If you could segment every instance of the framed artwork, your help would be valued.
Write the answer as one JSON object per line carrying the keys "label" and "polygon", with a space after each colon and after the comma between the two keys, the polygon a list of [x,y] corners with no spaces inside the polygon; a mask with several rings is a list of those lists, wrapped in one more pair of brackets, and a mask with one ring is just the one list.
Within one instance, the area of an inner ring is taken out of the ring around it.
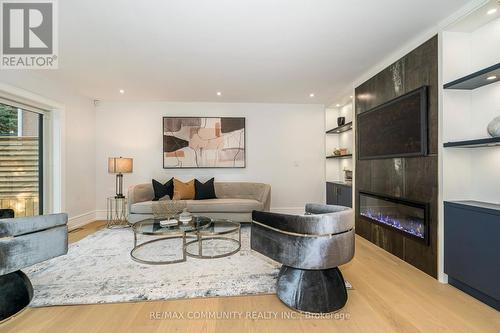
{"label": "framed artwork", "polygon": [[241,117],[163,117],[163,168],[243,168],[246,166],[245,133],[245,118]]}

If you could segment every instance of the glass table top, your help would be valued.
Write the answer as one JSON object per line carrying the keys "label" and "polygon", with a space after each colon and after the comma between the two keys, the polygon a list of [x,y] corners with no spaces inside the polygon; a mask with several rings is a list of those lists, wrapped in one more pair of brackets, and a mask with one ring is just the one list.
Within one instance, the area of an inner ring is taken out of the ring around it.
{"label": "glass table top", "polygon": [[240,227],[240,223],[228,220],[216,219],[212,219],[212,223],[207,227],[202,229],[197,230],[200,235],[220,235],[232,233],[237,231]]}
{"label": "glass table top", "polygon": [[190,222],[183,224],[185,223],[180,222],[176,225],[163,227],[160,224],[160,220],[148,219],[141,221],[135,223],[132,228],[135,233],[149,235],[164,235],[180,233],[185,232],[191,232],[209,227],[212,223],[212,220],[210,218],[201,216],[194,216]]}

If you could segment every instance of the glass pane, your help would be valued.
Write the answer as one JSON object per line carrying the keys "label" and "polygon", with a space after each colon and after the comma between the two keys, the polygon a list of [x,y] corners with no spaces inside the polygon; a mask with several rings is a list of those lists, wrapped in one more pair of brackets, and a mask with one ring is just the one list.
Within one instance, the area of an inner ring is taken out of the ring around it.
{"label": "glass pane", "polygon": [[16,217],[23,216],[31,216],[39,214],[39,165],[40,161],[39,150],[39,123],[41,115],[0,103],[0,208],[4,209],[7,208],[13,209]]}
{"label": "glass pane", "polygon": [[397,202],[386,199],[380,199],[376,197],[365,194],[360,194],[360,215],[370,219],[425,240],[425,208],[407,205],[401,202]]}

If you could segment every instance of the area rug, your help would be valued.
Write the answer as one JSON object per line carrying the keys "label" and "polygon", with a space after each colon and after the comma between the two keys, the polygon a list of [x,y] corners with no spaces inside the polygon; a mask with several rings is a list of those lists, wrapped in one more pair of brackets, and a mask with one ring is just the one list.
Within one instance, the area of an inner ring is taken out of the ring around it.
{"label": "area rug", "polygon": [[[139,263],[131,259],[130,252],[133,247],[133,232],[129,229],[103,229],[69,246],[68,254],[30,267],[24,270],[31,280],[34,288],[34,298],[30,306],[35,307],[59,305],[89,304],[127,302],[146,300],[163,300],[187,298],[275,293],[276,278],[281,265],[250,250],[250,227],[245,225],[242,229],[242,243],[241,250],[232,256],[216,259],[197,259],[188,257],[186,262],[168,265],[151,265]],[[137,254],[147,259],[165,260],[180,257],[181,239],[155,242],[141,249]],[[229,243],[207,242],[204,246],[207,251],[224,250],[223,246],[234,246]],[[140,242],[153,239],[142,235]]]}

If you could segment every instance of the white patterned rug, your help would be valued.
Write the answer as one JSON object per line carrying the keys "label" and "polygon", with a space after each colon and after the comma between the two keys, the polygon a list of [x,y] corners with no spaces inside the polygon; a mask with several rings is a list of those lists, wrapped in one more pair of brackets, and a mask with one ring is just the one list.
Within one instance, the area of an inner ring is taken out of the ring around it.
{"label": "white patterned rug", "polygon": [[[242,229],[242,243],[241,250],[232,256],[218,259],[197,259],[188,257],[186,262],[167,265],[152,265],[142,264],[132,260],[130,254],[133,244],[133,232],[129,229],[103,229],[69,246],[68,254],[30,267],[24,270],[32,282],[34,289],[34,298],[30,306],[34,307],[60,305],[107,303],[138,301],[143,300],[161,300],[215,296],[229,296],[253,294],[274,293],[276,280],[280,265],[250,250],[249,238],[250,227],[245,225]],[[180,255],[181,239],[155,242],[141,249],[138,255],[148,259],[174,259]],[[221,243],[212,244],[208,243],[203,245],[209,250],[214,245],[220,249]],[[153,239],[143,235],[140,242]],[[173,253],[169,256],[159,255],[164,253]]]}

